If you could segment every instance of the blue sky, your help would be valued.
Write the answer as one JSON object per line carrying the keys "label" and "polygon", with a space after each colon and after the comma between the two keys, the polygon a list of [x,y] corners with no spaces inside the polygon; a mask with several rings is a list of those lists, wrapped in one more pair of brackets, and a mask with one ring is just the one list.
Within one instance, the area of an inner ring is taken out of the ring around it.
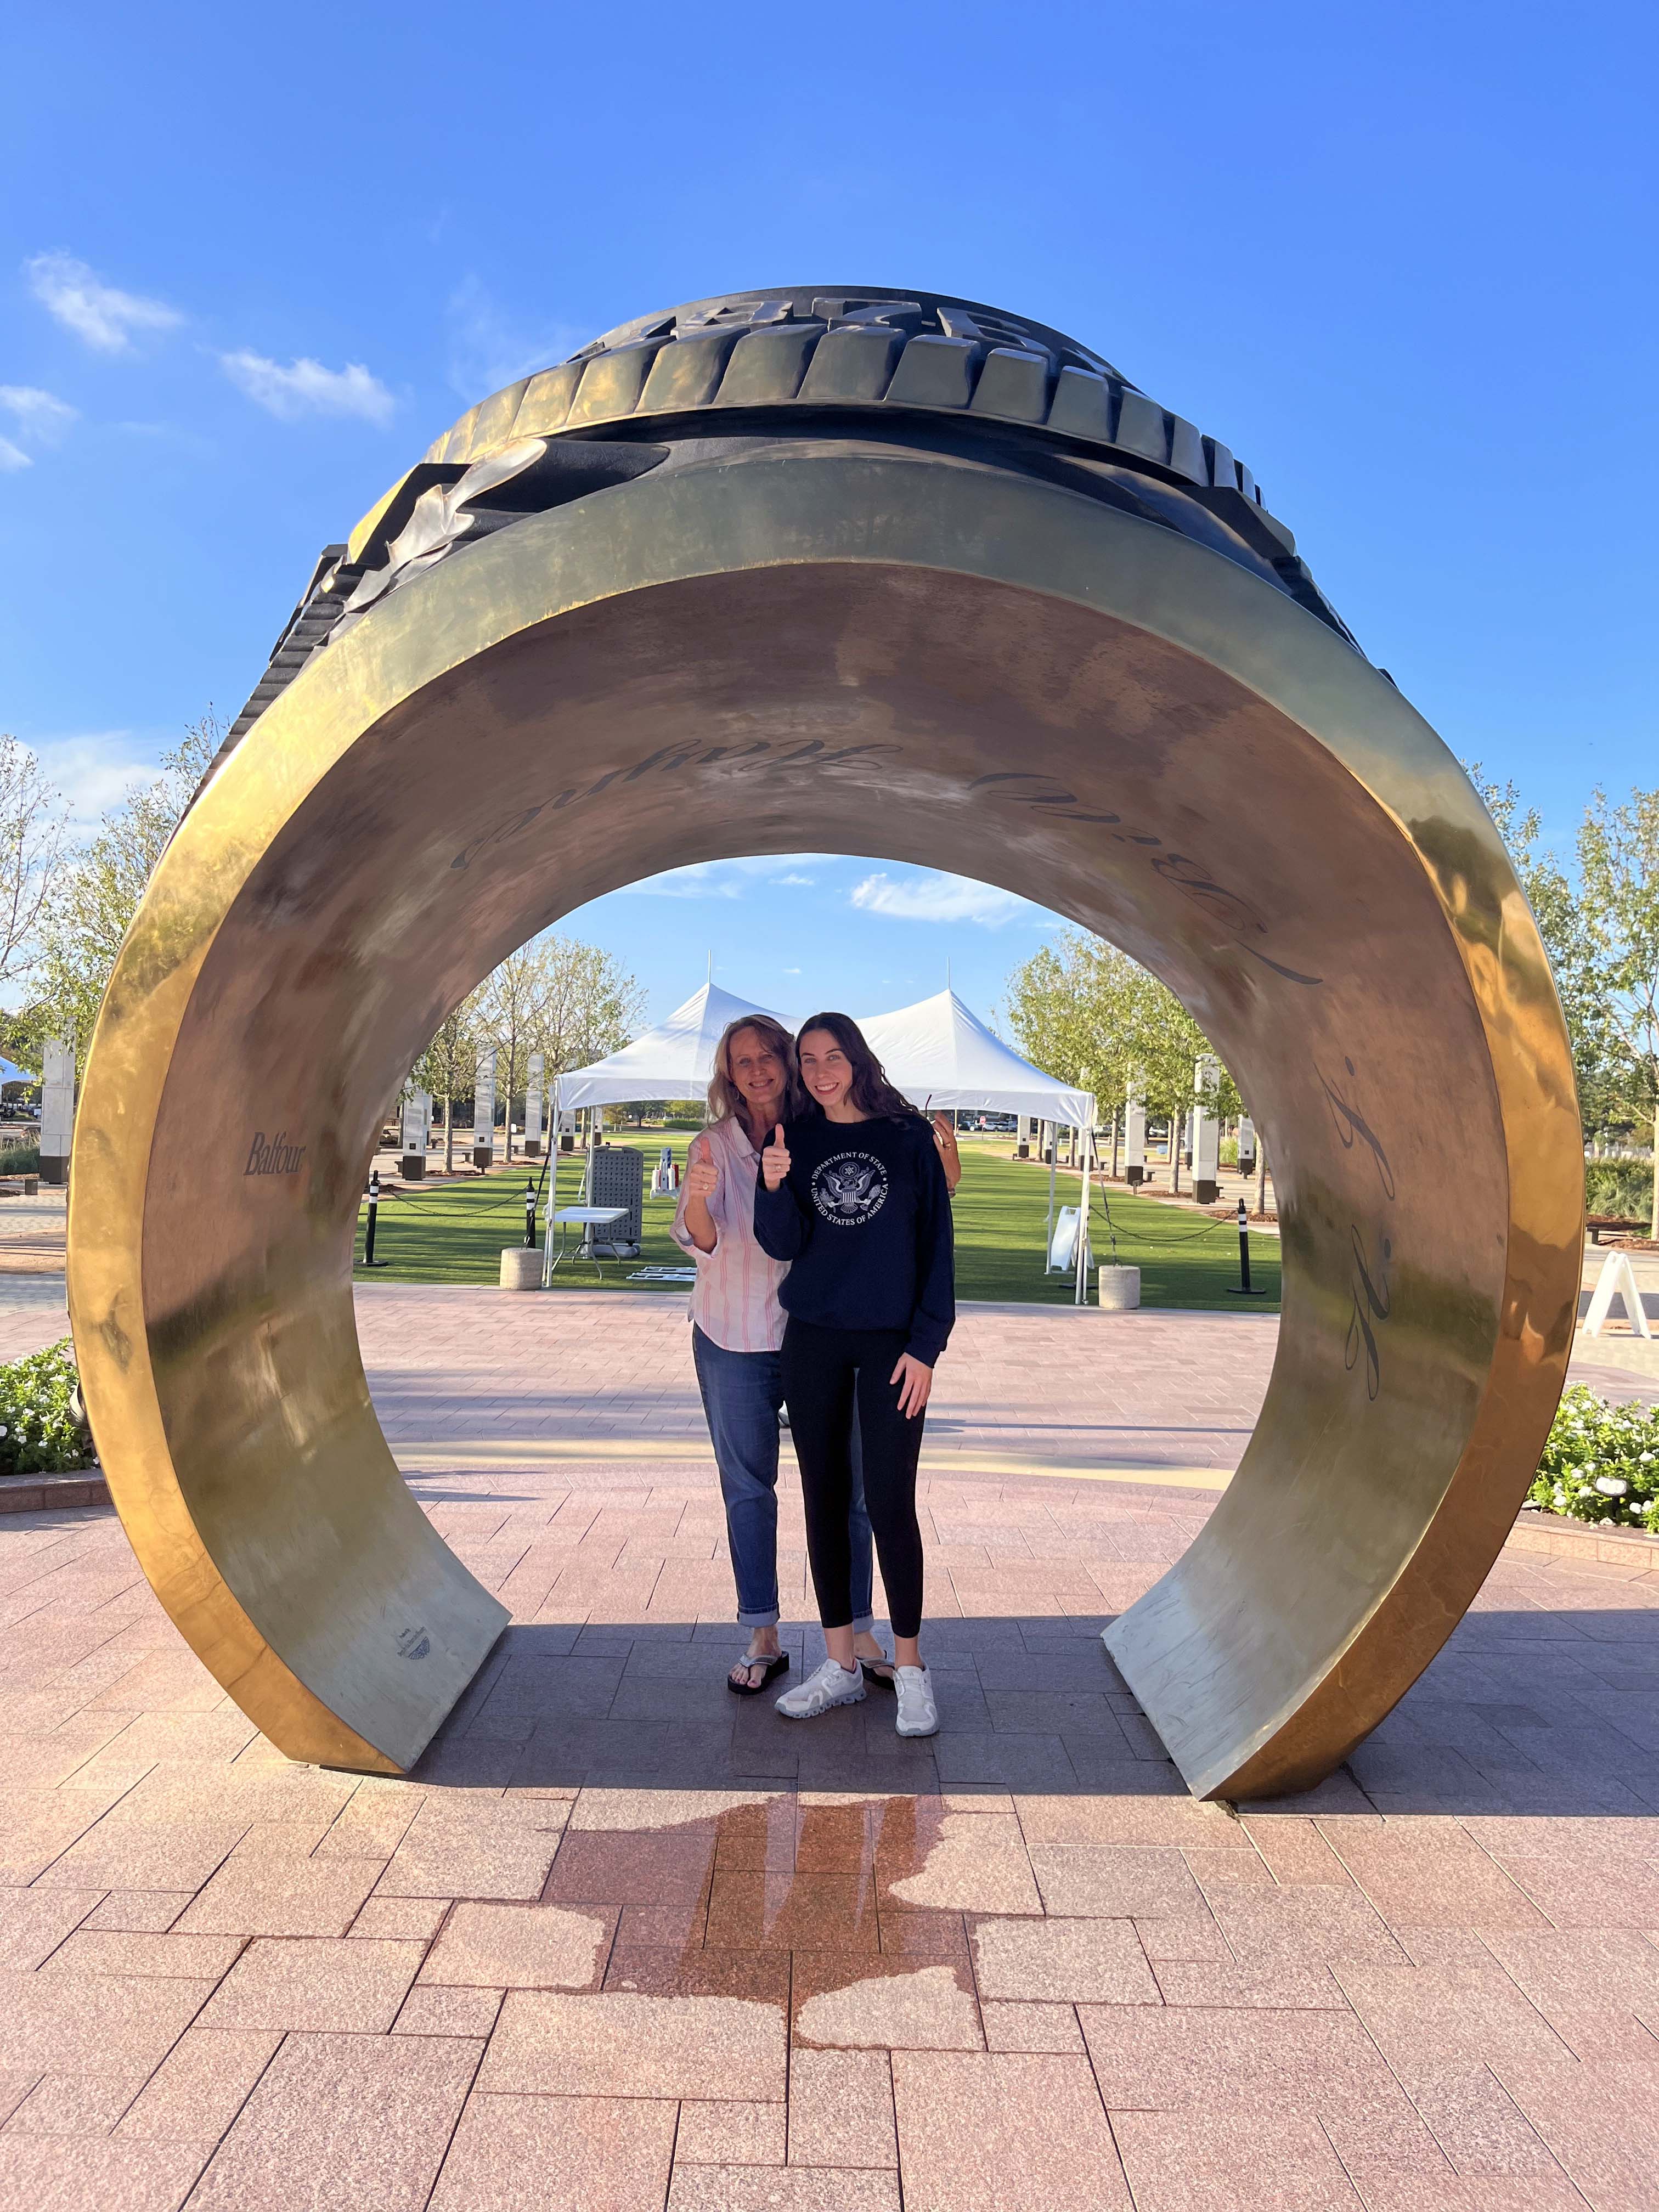
{"label": "blue sky", "polygon": [[[0,171],[0,723],[37,746],[91,814],[210,702],[237,710],[315,558],[468,403],[630,314],[711,292],[775,282],[919,284],[1000,303],[1071,331],[1245,459],[1359,641],[1462,754],[1518,781],[1565,836],[1595,783],[1656,782],[1654,712],[1654,9],[1498,4],[905,6],[685,10],[367,4],[331,13],[159,3],[9,11],[0,46],[9,95]],[[836,970],[800,963],[799,993],[868,1006],[939,987],[945,967],[981,1005],[1048,926],[1035,911],[889,864],[823,861],[711,871],[583,910],[582,927],[631,961],[660,1012],[700,980],[705,944],[728,988],[774,996],[757,949],[793,932],[809,947],[835,930]]]}

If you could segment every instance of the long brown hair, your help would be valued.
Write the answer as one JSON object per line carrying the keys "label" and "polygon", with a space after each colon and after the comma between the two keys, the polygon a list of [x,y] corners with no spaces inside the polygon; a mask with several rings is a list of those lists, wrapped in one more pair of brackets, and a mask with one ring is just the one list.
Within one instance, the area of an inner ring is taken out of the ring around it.
{"label": "long brown hair", "polygon": [[794,1037],[779,1022],[765,1013],[753,1013],[733,1019],[725,1028],[715,1048],[713,1071],[708,1090],[708,1115],[713,1121],[735,1117],[741,1126],[746,1126],[743,1109],[745,1103],[731,1073],[730,1047],[736,1035],[745,1030],[753,1030],[778,1057],[784,1069],[785,1083],[778,1117],[787,1121],[799,1118],[807,1109],[808,1099],[800,1082]]}
{"label": "long brown hair", "polygon": [[896,1120],[926,1120],[918,1109],[889,1081],[884,1070],[854,1019],[842,1012],[828,1011],[816,1013],[802,1023],[798,1037],[804,1037],[811,1030],[822,1030],[831,1035],[852,1066],[854,1073],[848,1096],[852,1103],[868,1117]]}

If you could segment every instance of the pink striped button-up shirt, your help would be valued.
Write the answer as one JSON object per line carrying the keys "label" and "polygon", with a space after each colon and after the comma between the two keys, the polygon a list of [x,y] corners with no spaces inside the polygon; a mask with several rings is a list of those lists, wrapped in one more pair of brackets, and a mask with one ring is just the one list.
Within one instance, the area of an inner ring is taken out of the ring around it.
{"label": "pink striped button-up shirt", "polygon": [[757,1242],[753,1230],[754,1195],[760,1158],[738,1120],[728,1116],[692,1139],[687,1164],[708,1158],[720,1172],[718,1188],[706,1203],[716,1230],[715,1249],[705,1254],[694,1243],[685,1227],[686,1192],[682,1188],[672,1229],[673,1238],[696,1262],[697,1278],[690,1302],[690,1318],[714,1344],[727,1351],[746,1352],[776,1351],[782,1344],[785,1320],[777,1291],[789,1267],[768,1257]]}

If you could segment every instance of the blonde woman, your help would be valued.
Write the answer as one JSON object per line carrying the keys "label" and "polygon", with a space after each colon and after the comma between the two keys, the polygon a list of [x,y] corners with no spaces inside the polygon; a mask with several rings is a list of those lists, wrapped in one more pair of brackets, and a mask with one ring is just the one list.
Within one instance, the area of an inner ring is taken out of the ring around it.
{"label": "blonde woman", "polygon": [[[778,1022],[758,1013],[728,1024],[717,1046],[708,1097],[712,1126],[693,1139],[672,1234],[697,1266],[691,1304],[694,1359],[721,1485],[737,1593],[738,1625],[750,1631],[747,1651],[730,1670],[727,1686],[737,1695],[756,1695],[789,1665],[780,1644],[776,1548],[779,1419],[782,1401],[781,1352],[786,1322],[778,1292],[789,1267],[763,1252],[753,1232],[760,1147],[775,1126],[812,1111],[799,1083],[793,1038]],[[892,1666],[872,1633],[872,1536],[860,1485],[852,1493],[845,1531],[850,1553],[854,1658],[870,1680],[892,1682]]]}

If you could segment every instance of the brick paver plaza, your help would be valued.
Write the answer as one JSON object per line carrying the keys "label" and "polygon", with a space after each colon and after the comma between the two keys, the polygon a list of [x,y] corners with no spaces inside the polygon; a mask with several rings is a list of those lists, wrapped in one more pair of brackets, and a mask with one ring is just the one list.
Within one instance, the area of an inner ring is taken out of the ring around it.
{"label": "brick paver plaza", "polygon": [[[322,2206],[463,2212],[988,2212],[988,2208],[1370,2208],[1370,2212],[1623,2212],[1659,2202],[1659,1580],[1636,1566],[1552,1559],[1512,1543],[1451,1644],[1389,1722],[1312,1798],[1243,1814],[1191,1802],[1097,1639],[1199,1528],[1249,1434],[1275,1342],[1271,1318],[970,1308],[941,1371],[924,1468],[929,1628],[944,1729],[931,1742],[900,1743],[888,1697],[793,1726],[722,1681],[739,1648],[720,1510],[678,1299],[573,1292],[547,1298],[374,1286],[358,1299],[366,1360],[387,1432],[434,1522],[514,1612],[514,1626],[414,1777],[389,1782],[289,1765],[259,1739],[161,1615],[109,1512],[19,1515],[0,1522],[5,1789],[0,1802],[0,2204],[39,2212],[247,2212]],[[812,1664],[798,1488],[786,1477],[782,1570],[794,1664]],[[46,1283],[0,1309],[7,1357],[62,1332]]]}

